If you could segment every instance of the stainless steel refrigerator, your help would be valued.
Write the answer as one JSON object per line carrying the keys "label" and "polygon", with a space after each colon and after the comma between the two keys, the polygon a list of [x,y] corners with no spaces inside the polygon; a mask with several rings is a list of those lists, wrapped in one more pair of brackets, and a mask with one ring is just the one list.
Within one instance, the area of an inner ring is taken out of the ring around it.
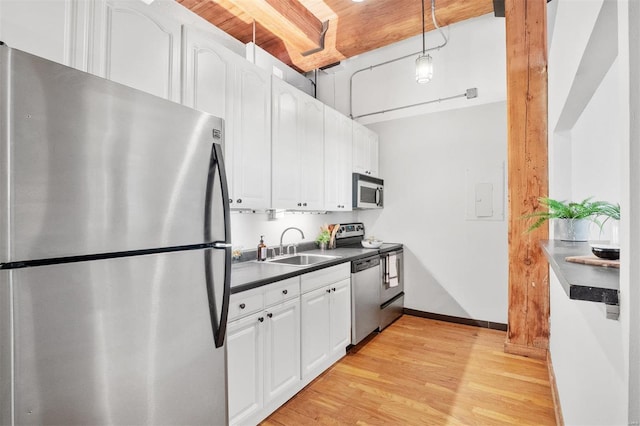
{"label": "stainless steel refrigerator", "polygon": [[1,45],[0,56],[0,424],[128,424],[227,424],[225,332],[229,296],[231,259],[228,196],[222,155],[223,125],[222,119]]}

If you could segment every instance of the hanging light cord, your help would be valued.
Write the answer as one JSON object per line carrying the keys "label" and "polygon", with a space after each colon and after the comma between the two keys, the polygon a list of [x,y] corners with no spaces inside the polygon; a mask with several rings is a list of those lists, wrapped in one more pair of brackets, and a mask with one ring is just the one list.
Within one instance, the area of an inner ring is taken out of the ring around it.
{"label": "hanging light cord", "polygon": [[[422,52],[416,52],[394,59],[373,65],[357,70],[351,75],[349,83],[349,116],[353,118],[352,104],[353,92],[353,79],[356,74],[368,70],[372,70],[375,68],[395,62],[411,57],[415,57],[415,55],[422,53],[422,54],[434,50],[438,50],[446,45],[449,41],[437,23],[435,13],[435,0],[431,0],[432,10],[432,19],[434,26],[440,33],[444,41],[442,44],[425,50],[424,31],[423,29],[423,48]],[[423,13],[423,23],[424,21],[424,11]]]}
{"label": "hanging light cord", "polygon": [[[422,8],[422,16],[421,14],[422,20],[422,53],[424,56],[425,52],[425,19],[424,14],[425,16],[424,5],[424,0],[422,0],[421,4]],[[436,0],[432,0],[434,1]]]}

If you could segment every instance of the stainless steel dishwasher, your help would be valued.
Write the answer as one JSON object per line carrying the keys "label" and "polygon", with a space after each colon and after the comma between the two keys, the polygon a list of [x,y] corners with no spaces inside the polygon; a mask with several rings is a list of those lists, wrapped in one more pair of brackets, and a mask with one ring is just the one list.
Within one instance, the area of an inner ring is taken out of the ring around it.
{"label": "stainless steel dishwasher", "polygon": [[381,278],[380,257],[376,251],[376,254],[365,258],[352,261],[351,268],[352,298],[351,297],[352,309],[352,325],[351,342],[353,345],[357,344],[374,331],[378,330],[380,323],[380,288]]}

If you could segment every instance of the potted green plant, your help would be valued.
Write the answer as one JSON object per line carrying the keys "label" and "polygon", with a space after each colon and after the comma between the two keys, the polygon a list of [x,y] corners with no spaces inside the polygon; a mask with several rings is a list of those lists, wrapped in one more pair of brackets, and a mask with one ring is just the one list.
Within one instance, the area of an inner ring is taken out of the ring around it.
{"label": "potted green plant", "polygon": [[591,197],[579,202],[558,201],[547,197],[539,198],[540,204],[547,208],[543,211],[539,211],[523,216],[526,218],[536,218],[535,222],[528,228],[528,232],[538,228],[548,220],[554,220],[554,234],[556,238],[565,241],[588,241],[590,223],[594,222],[601,226],[597,220],[597,216],[601,215],[604,207],[610,203],[599,201],[591,202]]}
{"label": "potted green plant", "polygon": [[315,240],[319,247],[319,248],[323,250],[326,249],[331,238],[331,234],[326,225],[325,225],[321,227],[321,231],[320,233]]}

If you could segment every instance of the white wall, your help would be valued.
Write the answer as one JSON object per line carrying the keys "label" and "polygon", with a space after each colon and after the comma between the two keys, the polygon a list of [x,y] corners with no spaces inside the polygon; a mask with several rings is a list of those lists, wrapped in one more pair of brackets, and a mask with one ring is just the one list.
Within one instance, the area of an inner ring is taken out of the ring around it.
{"label": "white wall", "polygon": [[[550,197],[578,200],[588,197],[621,203],[623,216],[627,202],[624,192],[629,176],[622,163],[628,142],[625,138],[624,124],[628,113],[621,108],[621,100],[626,92],[621,85],[628,70],[625,56],[618,52],[618,38],[625,36],[618,31],[618,2],[597,0],[559,0],[549,55],[549,117]],[[627,424],[629,399],[628,382],[629,367],[628,350],[629,329],[628,284],[622,270],[620,287],[621,313],[619,321],[606,319],[604,304],[570,300],[555,276],[551,272],[551,331],[550,348],[565,424],[570,425]],[[597,229],[592,227],[592,238],[600,238]],[[604,239],[610,237],[605,229]]]}
{"label": "white wall", "polygon": [[621,312],[623,335],[629,339],[624,348],[628,367],[629,414],[628,424],[640,425],[640,285],[640,262],[636,262],[640,255],[640,167],[640,96],[640,3],[634,0],[619,0],[618,5],[619,46],[620,58],[620,102],[622,153],[622,165],[623,183],[621,207],[623,213],[621,219]]}
{"label": "white wall", "polygon": [[[501,176],[506,158],[506,100],[505,21],[490,14],[443,28],[450,41],[444,48],[431,52],[435,67],[434,78],[429,84],[419,85],[415,82],[415,55],[397,62],[359,73],[353,78],[353,116],[465,93],[468,88],[478,88],[479,96],[475,99],[461,98],[357,119],[380,134],[380,176],[385,179],[385,208],[381,211],[365,211],[357,214],[376,238],[405,244],[406,307],[435,313],[503,323],[507,323],[507,221],[466,221],[467,190],[466,174],[468,168],[475,177],[487,173]],[[344,61],[339,66],[318,74],[318,98],[348,116],[350,112],[349,81],[354,71],[420,51],[422,46],[421,35]],[[427,34],[427,48],[442,44],[441,36],[433,31]],[[504,180],[497,189],[500,209],[505,202]]]}
{"label": "white wall", "polygon": [[[442,49],[429,52],[434,62],[434,76],[432,82],[422,85],[415,83],[415,55],[397,62],[357,74],[353,80],[353,116],[375,111],[427,101],[464,93],[469,88],[478,87],[479,98],[469,100],[462,98],[363,118],[358,120],[364,124],[444,110],[460,108],[506,100],[505,24],[503,18],[495,18],[492,13],[443,28],[450,41]],[[422,47],[421,35],[343,61],[337,69],[329,69],[326,73],[320,72],[318,78],[318,99],[349,116],[349,80],[354,71],[420,51]],[[434,47],[442,43],[442,38],[436,31],[427,33],[426,48]]]}
{"label": "white wall", "polygon": [[[405,307],[423,311],[502,323],[507,323],[507,224],[505,220],[489,221],[466,221],[466,171],[490,168],[501,168],[506,160],[506,107],[504,102],[490,104],[388,121],[369,126],[380,135],[380,171],[385,180],[385,208],[380,211],[361,212],[359,216],[378,238],[405,243]],[[499,201],[506,203],[503,190]]]}
{"label": "white wall", "polygon": [[352,222],[356,220],[356,212],[319,214],[303,213],[285,213],[282,218],[270,221],[266,213],[231,212],[231,231],[233,246],[245,250],[251,250],[257,247],[261,235],[265,235],[265,243],[269,248],[279,246],[280,236],[287,227],[294,226],[299,228],[305,233],[305,240],[301,239],[300,233],[294,230],[288,231],[284,238],[283,244],[300,243],[313,242],[320,232],[320,227],[325,224],[342,223]]}
{"label": "white wall", "polygon": [[624,360],[624,340],[620,321],[606,320],[605,304],[570,300],[556,277],[552,271],[550,283],[551,315],[551,330],[550,343],[553,365],[565,424],[585,426],[590,425],[623,425],[627,423],[627,409],[626,372]]}
{"label": "white wall", "polygon": [[[594,200],[603,200],[618,204],[621,199],[622,178],[621,161],[621,123],[619,111],[619,70],[615,61],[570,132],[571,155],[570,180],[570,200],[582,200],[592,196]],[[590,238],[596,240],[609,240],[611,236],[611,225],[613,221],[607,221],[601,231],[597,225],[592,224]]]}

